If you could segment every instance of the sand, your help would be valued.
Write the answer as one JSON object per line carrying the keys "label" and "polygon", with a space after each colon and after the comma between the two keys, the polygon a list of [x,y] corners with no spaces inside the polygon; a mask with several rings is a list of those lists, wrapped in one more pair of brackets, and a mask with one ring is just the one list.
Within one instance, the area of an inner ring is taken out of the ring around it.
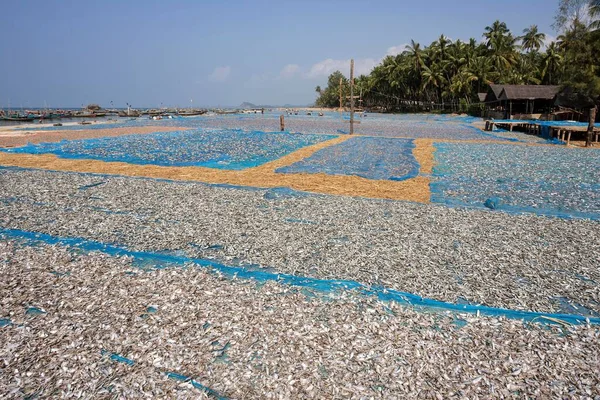
{"label": "sand", "polygon": [[[64,159],[49,154],[39,155],[0,153],[0,165],[53,170],[70,171],[156,178],[261,187],[288,187],[293,189],[317,193],[387,199],[406,200],[424,203],[428,203],[430,197],[429,178],[421,176],[404,181],[372,180],[355,176],[329,175],[323,173],[317,174],[287,174],[275,173],[276,169],[309,157],[320,149],[344,142],[349,136],[344,136],[303,148],[279,159],[257,167],[240,171],[222,170],[200,167],[172,167],[130,164],[121,162],[106,162],[94,160],[84,160]],[[431,171],[434,149],[429,141],[418,142],[414,154],[417,160],[428,166],[426,170]]]}

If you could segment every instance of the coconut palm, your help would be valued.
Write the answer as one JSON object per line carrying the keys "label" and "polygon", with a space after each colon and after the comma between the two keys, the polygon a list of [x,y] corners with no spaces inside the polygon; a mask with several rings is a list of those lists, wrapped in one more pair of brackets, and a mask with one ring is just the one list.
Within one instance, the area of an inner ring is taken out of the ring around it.
{"label": "coconut palm", "polygon": [[490,40],[490,52],[489,57],[493,65],[499,73],[509,70],[517,61],[518,56],[514,47],[514,40],[512,37],[504,36],[493,36]]}
{"label": "coconut palm", "polygon": [[439,102],[443,99],[441,95],[443,86],[446,81],[442,70],[439,64],[433,63],[430,67],[424,66],[422,73],[422,82],[423,80],[422,89],[427,90],[428,88],[432,88],[436,91],[436,95]]}
{"label": "coconut palm", "polygon": [[552,42],[548,47],[545,54],[543,58],[543,68],[541,74],[542,80],[549,84],[553,84],[556,83],[556,79],[558,76],[559,71],[562,65],[563,58],[559,50],[558,46],[556,42]]}
{"label": "coconut palm", "polygon": [[477,78],[477,91],[478,93],[482,91],[482,85],[489,85],[493,83],[495,78],[498,75],[494,73],[494,69],[490,58],[483,56],[476,57],[470,64],[469,68]]}
{"label": "coconut palm", "polygon": [[487,40],[488,46],[491,40],[491,39],[498,36],[502,36],[506,35],[509,31],[507,27],[506,23],[497,20],[490,26],[486,26],[484,36]]}
{"label": "coconut palm", "polygon": [[[577,90],[583,88],[600,75],[599,59],[600,49],[600,31],[591,32],[588,26],[575,19],[567,27],[557,41],[542,50],[545,37],[535,24],[524,30],[522,36],[515,38],[504,22],[496,21],[485,28],[484,41],[479,43],[474,39],[464,42],[460,40],[452,41],[443,34],[426,47],[412,39],[402,54],[386,57],[366,77],[357,79],[355,87],[362,89],[363,103],[370,107],[381,107],[391,109],[417,110],[426,102],[451,103],[453,108],[460,102],[460,110],[476,99],[476,94],[485,91],[491,83],[540,84],[566,85],[575,81]],[[339,81],[341,74],[337,75],[318,95],[322,103],[339,104]],[[596,22],[600,17],[600,0],[560,0],[564,2],[575,1],[589,3]],[[347,91],[347,81],[343,82],[343,91]]]}
{"label": "coconut palm", "polygon": [[420,44],[411,39],[411,44],[406,46],[406,50],[408,51],[411,56],[413,60],[414,66],[417,71],[420,71],[423,64],[423,51],[421,48]]}
{"label": "coconut palm", "polygon": [[473,73],[466,68],[463,68],[459,73],[453,76],[450,86],[450,91],[458,98],[464,98],[469,104],[469,99],[471,98],[473,87],[472,83],[478,79]]}
{"label": "coconut palm", "polygon": [[545,34],[538,31],[538,25],[531,25],[530,27],[523,30],[524,35],[520,37],[522,47],[525,51],[529,52],[532,50],[539,51],[543,44],[546,37]]}

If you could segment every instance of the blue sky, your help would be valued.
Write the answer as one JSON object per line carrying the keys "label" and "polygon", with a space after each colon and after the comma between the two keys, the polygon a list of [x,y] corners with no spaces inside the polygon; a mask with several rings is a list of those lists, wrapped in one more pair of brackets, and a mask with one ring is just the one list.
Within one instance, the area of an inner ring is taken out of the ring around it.
{"label": "blue sky", "polygon": [[507,22],[510,29],[517,34],[530,25],[536,23],[543,32],[556,36],[551,27],[558,1],[552,0],[438,0],[418,1],[386,0],[370,1],[338,0],[270,1],[261,0],[183,1],[23,1],[4,1],[0,18],[0,107],[13,106],[75,107],[93,102],[106,106],[124,107],[127,102],[138,107],[167,105],[194,106],[235,106],[244,101],[263,104],[309,104],[315,100],[315,85],[324,85],[328,74],[341,67],[347,75],[350,58],[354,58],[358,72],[367,72],[388,53],[400,50],[412,39],[426,45],[443,33],[453,39],[480,38],[485,26],[497,19]]}

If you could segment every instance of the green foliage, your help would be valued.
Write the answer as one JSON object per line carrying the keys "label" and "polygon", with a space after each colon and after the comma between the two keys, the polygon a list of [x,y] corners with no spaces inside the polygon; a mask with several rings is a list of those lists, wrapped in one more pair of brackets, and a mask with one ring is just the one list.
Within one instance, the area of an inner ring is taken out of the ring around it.
{"label": "green foliage", "polygon": [[[597,99],[600,94],[600,30],[594,30],[596,26],[600,28],[600,0],[561,0],[556,19],[556,26],[560,26],[564,33],[556,41],[543,48],[546,37],[535,24],[524,30],[522,36],[515,37],[505,22],[497,21],[484,28],[484,40],[481,44],[474,39],[464,42],[460,40],[453,41],[442,35],[428,46],[424,46],[412,40],[402,53],[395,56],[388,56],[367,75],[356,78],[356,94],[362,93],[363,105],[368,108],[386,111],[472,112],[480,114],[482,106],[471,107],[479,102],[477,94],[489,91],[489,84],[544,84],[561,85],[579,98]],[[326,107],[339,107],[340,77],[345,105],[349,93],[348,80],[337,70],[329,78],[327,87],[316,91],[320,94],[315,104]],[[591,24],[586,26],[578,18],[584,5],[591,16]]]}
{"label": "green foliage", "polygon": [[328,79],[328,86],[323,90],[319,85],[316,90],[320,94],[315,104],[320,107],[339,107],[340,87],[340,79],[342,83],[342,96],[344,97],[348,95],[349,91],[349,83],[347,78],[339,71],[336,71],[330,75]]}
{"label": "green foliage", "polygon": [[562,85],[564,90],[559,102],[578,108],[590,108],[596,105],[600,96],[600,69],[598,52],[600,48],[600,32],[596,31],[590,32],[587,26],[575,19],[563,35],[559,36],[559,43],[564,55],[564,65]]}

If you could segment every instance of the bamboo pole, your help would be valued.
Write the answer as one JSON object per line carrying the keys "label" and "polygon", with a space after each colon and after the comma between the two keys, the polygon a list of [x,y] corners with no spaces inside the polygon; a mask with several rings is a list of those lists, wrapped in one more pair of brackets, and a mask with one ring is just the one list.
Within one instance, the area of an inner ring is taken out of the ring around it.
{"label": "bamboo pole", "polygon": [[354,79],[354,61],[355,60],[351,59],[350,70],[350,135],[354,134]]}

